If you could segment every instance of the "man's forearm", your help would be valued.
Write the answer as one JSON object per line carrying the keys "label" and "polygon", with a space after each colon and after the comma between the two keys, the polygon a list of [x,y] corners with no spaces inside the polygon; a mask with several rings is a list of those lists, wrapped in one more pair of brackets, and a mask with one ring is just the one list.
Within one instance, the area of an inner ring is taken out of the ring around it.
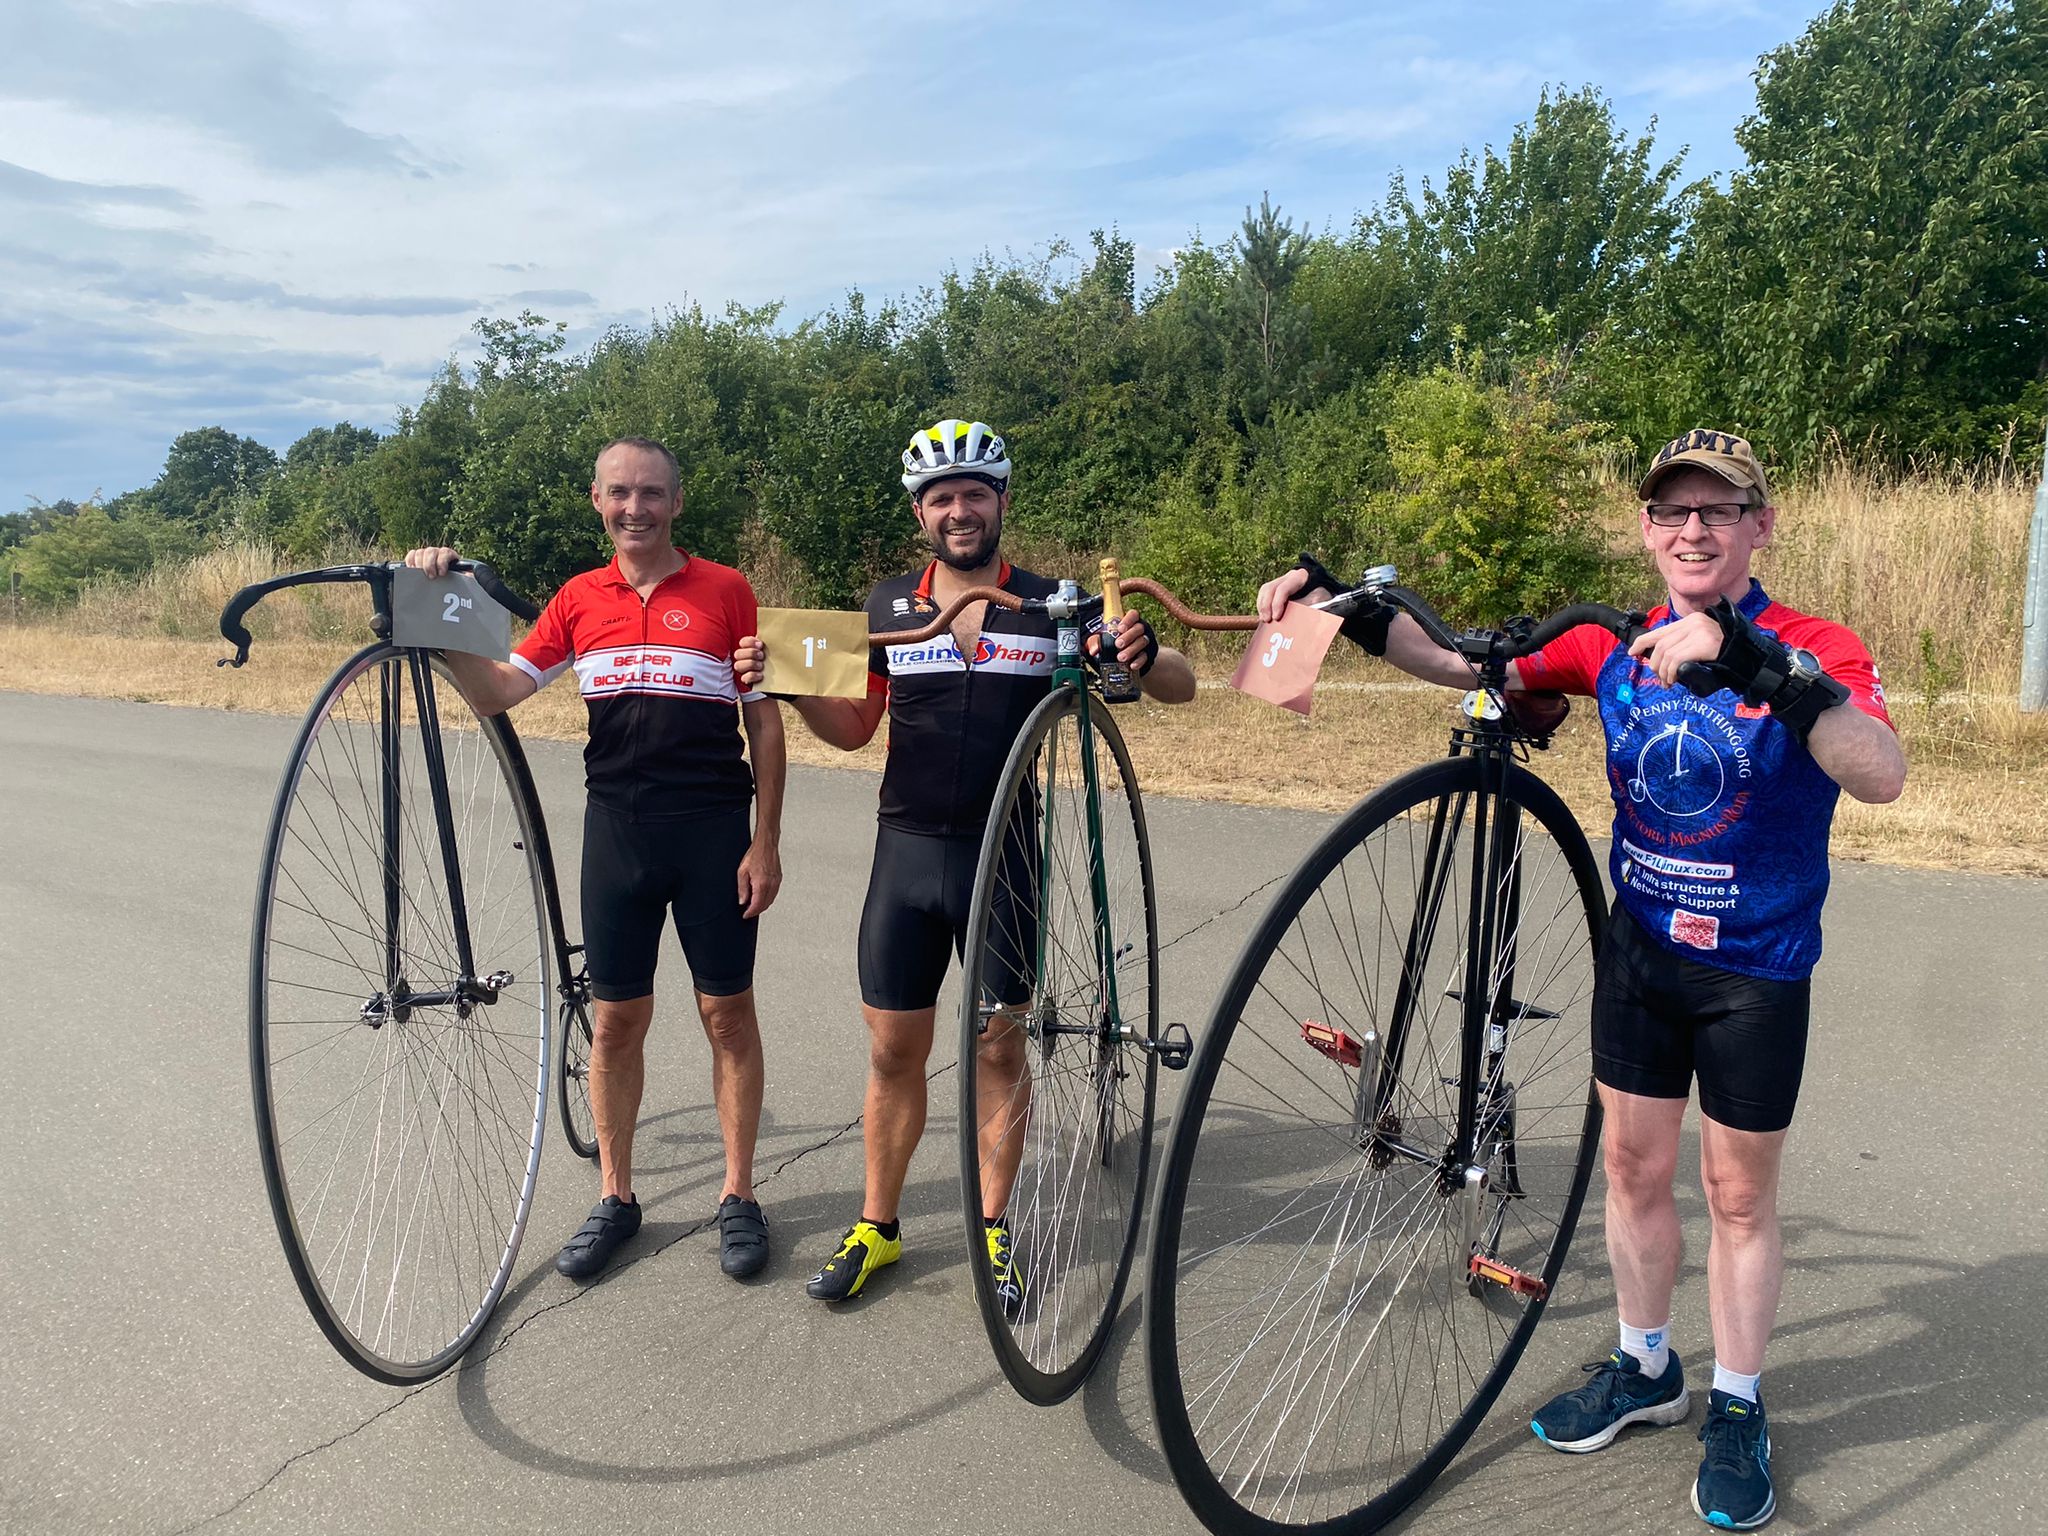
{"label": "man's forearm", "polygon": [[847,751],[857,750],[872,739],[875,726],[868,721],[859,701],[815,696],[796,696],[788,700],[813,734],[831,745]]}
{"label": "man's forearm", "polygon": [[1807,744],[1816,762],[1849,796],[1868,803],[1886,803],[1898,798],[1904,787],[1906,766],[1902,748],[1893,730],[1848,702],[1821,713],[1810,729]]}
{"label": "man's forearm", "polygon": [[1194,698],[1196,691],[1196,680],[1191,664],[1183,654],[1170,647],[1160,647],[1152,666],[1141,679],[1141,686],[1147,695],[1160,702],[1172,704],[1184,703]]}
{"label": "man's forearm", "polygon": [[447,651],[442,654],[459,688],[480,716],[488,717],[502,713],[531,694],[536,687],[530,676],[512,664],[457,651]]}
{"label": "man's forearm", "polygon": [[775,699],[764,699],[741,706],[748,736],[756,793],[755,837],[778,842],[786,781],[787,755],[785,735],[779,705]]}
{"label": "man's forearm", "polygon": [[1412,617],[1405,613],[1396,613],[1389,626],[1385,661],[1422,680],[1450,687],[1469,689],[1473,686],[1473,670],[1461,657],[1437,644]]}

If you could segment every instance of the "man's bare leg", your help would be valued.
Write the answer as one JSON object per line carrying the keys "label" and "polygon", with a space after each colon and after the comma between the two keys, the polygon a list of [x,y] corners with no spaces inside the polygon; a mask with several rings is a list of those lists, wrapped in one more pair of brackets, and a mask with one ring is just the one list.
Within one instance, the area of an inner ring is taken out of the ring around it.
{"label": "man's bare leg", "polygon": [[697,1005],[712,1053],[712,1088],[724,1146],[725,1176],[720,1198],[733,1195],[753,1200],[752,1171],[764,1092],[763,1054],[753,989],[720,997],[697,992]]}
{"label": "man's bare leg", "polygon": [[921,1138],[927,1115],[926,1066],[932,1046],[936,1008],[899,1011],[863,1006],[863,1015],[870,1032],[870,1067],[864,1105],[865,1195],[862,1216],[882,1224],[896,1220],[911,1158]]}
{"label": "man's bare leg", "polygon": [[1777,1199],[1785,1131],[1762,1133],[1738,1130],[1702,1116],[1701,1171],[1712,1223],[1708,1261],[1709,1297],[1717,1364],[1745,1377],[1761,1374],[1782,1287],[1783,1265]]}
{"label": "man's bare leg", "polygon": [[605,1195],[630,1203],[633,1198],[632,1167],[633,1146],[644,1083],[644,1042],[652,1020],[654,1002],[652,994],[620,1002],[595,999],[589,1071],[589,1091]]}

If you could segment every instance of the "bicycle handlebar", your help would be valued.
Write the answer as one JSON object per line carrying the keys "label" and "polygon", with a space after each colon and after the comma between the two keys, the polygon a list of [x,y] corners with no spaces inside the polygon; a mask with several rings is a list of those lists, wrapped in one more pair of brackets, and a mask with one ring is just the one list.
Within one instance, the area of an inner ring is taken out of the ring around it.
{"label": "bicycle handlebar", "polygon": [[[1047,612],[1047,605],[1057,599],[1025,599],[997,587],[975,586],[958,595],[920,629],[870,633],[870,646],[923,644],[948,626],[972,602],[985,601],[1011,612]],[[1127,595],[1136,594],[1150,597],[1161,605],[1171,617],[1190,628],[1213,631],[1252,630],[1260,622],[1253,616],[1201,614],[1187,607],[1173,592],[1146,578],[1124,578],[1120,589]],[[1076,606],[1077,617],[1099,611],[1102,601],[1099,594],[1080,598]]]}
{"label": "bicycle handlebar", "polygon": [[[219,627],[224,639],[235,647],[235,655],[218,659],[216,665],[240,667],[246,663],[253,638],[242,621],[249,610],[270,593],[293,586],[361,581],[370,585],[376,613],[376,630],[380,635],[389,633],[390,585],[395,572],[406,568],[402,562],[371,562],[298,572],[245,586],[232,597],[220,615]],[[517,617],[531,623],[539,617],[540,608],[510,589],[489,563],[481,560],[457,559],[449,570],[471,574],[486,595]]]}
{"label": "bicycle handlebar", "polygon": [[[1591,624],[1606,630],[1627,646],[1649,629],[1647,615],[1596,603],[1573,604],[1538,623],[1512,620],[1506,629],[1454,631],[1420,595],[1402,586],[1369,582],[1324,602],[1324,608],[1348,615],[1366,601],[1382,603],[1409,614],[1437,645],[1472,662],[1494,659],[1504,662],[1522,659],[1546,647],[1572,629]],[[1678,668],[1677,683],[1702,698],[1720,690],[1724,685],[1704,662],[1685,662]]]}

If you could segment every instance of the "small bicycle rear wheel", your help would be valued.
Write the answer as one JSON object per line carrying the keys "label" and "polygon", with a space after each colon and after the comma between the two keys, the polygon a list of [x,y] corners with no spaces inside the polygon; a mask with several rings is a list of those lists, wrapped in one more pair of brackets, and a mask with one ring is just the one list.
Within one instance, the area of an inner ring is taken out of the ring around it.
{"label": "small bicycle rear wheel", "polygon": [[[453,1362],[484,1327],[511,1274],[533,1197],[547,1100],[553,959],[533,807],[512,769],[516,745],[502,718],[478,719],[436,656],[377,645],[346,661],[315,700],[282,778],[265,847],[256,904],[250,979],[251,1067],[259,1143],[271,1206],[292,1272],[318,1324],[349,1363],[376,1379],[401,1384],[431,1377]],[[447,826],[436,807],[429,761],[436,747],[445,763]],[[464,977],[457,934],[466,925],[473,961]],[[439,721],[423,726],[423,704]]]}
{"label": "small bicycle rear wheel", "polygon": [[[1589,1006],[1603,912],[1602,883],[1583,834],[1556,796],[1526,771],[1459,756],[1403,775],[1343,817],[1291,877],[1245,945],[1202,1038],[1166,1155],[1147,1275],[1147,1356],[1164,1451],[1191,1509],[1214,1532],[1376,1532],[1430,1484],[1491,1406],[1525,1347],[1564,1260],[1586,1190],[1600,1123],[1591,1085]],[[1482,789],[1482,772],[1506,773],[1502,793]]]}
{"label": "small bicycle rear wheel", "polygon": [[[1142,1215],[1156,1082],[1157,942],[1152,867],[1143,809],[1128,753],[1107,708],[1087,692],[1068,688],[1050,694],[1022,727],[1009,756],[983,841],[966,938],[960,1052],[963,1196],[972,1271],[984,1322],[1004,1373],[1022,1396],[1041,1405],[1060,1401],[1082,1385],[1107,1343],[1129,1274]],[[983,1235],[983,1216],[1001,1213],[1009,1227],[1021,1305],[998,1296]]]}
{"label": "small bicycle rear wheel", "polygon": [[560,1003],[560,1064],[557,1076],[559,1105],[565,1138],[577,1157],[594,1161],[599,1153],[589,1094],[589,1069],[592,1041],[591,1005],[586,995]]}

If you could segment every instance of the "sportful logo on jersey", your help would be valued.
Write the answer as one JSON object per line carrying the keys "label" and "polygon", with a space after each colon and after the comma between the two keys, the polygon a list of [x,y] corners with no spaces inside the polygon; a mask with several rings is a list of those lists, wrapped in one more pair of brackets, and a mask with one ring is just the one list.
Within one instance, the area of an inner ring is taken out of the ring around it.
{"label": "sportful logo on jersey", "polygon": [[[1036,640],[1019,644],[983,635],[977,645],[973,667],[980,671],[1027,675],[1049,675],[1053,669],[1052,652]],[[891,676],[963,670],[964,665],[957,642],[949,637],[912,645],[892,645],[887,648]]]}

